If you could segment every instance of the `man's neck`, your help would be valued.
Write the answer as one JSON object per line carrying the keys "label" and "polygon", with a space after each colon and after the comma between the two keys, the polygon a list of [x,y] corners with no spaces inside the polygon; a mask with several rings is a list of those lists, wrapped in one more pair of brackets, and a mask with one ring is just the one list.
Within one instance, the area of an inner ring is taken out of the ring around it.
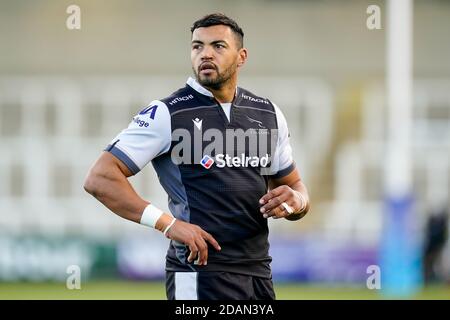
{"label": "man's neck", "polygon": [[206,87],[214,96],[220,103],[230,103],[233,101],[236,91],[236,81],[230,81],[221,87],[217,89],[218,88],[212,88]]}

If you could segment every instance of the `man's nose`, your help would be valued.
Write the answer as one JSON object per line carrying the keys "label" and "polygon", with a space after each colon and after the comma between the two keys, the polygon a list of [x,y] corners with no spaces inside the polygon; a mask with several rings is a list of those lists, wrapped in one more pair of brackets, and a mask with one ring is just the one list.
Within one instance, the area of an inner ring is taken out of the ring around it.
{"label": "man's nose", "polygon": [[201,53],[201,59],[204,60],[209,60],[213,58],[213,51],[209,46],[205,46]]}

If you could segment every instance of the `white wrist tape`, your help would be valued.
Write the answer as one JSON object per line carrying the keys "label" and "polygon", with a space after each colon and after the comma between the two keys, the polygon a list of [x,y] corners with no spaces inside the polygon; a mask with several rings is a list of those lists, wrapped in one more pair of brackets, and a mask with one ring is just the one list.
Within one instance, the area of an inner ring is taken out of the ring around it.
{"label": "white wrist tape", "polygon": [[165,237],[167,237],[167,233],[169,230],[173,225],[177,219],[175,218],[173,218],[172,222],[166,227],[163,233]]}
{"label": "white wrist tape", "polygon": [[164,212],[153,205],[149,204],[144,210],[141,217],[140,224],[155,228],[156,223],[159,218],[161,217]]}
{"label": "white wrist tape", "polygon": [[302,207],[299,210],[299,212],[301,212],[305,210],[307,205],[307,203],[305,197],[302,195],[303,194],[297,191],[296,193],[300,199],[302,203]]}

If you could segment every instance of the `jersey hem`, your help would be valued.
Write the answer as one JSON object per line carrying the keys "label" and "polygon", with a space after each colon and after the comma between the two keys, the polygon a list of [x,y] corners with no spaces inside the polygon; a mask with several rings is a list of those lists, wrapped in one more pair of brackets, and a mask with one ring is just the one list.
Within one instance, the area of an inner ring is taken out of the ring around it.
{"label": "jersey hem", "polygon": [[253,276],[270,279],[272,277],[271,270],[270,266],[263,264],[259,265],[243,264],[217,264],[213,262],[208,262],[207,266],[186,265],[182,267],[177,265],[173,265],[168,263],[166,265],[165,271],[180,272],[227,272],[240,274]]}

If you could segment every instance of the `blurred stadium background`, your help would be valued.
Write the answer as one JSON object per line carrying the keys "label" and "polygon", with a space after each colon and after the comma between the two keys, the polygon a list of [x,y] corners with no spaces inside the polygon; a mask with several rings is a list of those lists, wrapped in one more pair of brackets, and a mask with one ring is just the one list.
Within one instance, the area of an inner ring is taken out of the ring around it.
{"label": "blurred stadium background", "polygon": [[[133,115],[152,100],[166,96],[182,85],[191,72],[189,54],[190,27],[193,21],[207,13],[220,11],[234,17],[244,29],[250,59],[241,74],[240,85],[270,98],[278,104],[287,116],[296,162],[309,189],[313,204],[310,214],[298,223],[271,221],[271,250],[274,281],[280,299],[384,299],[383,290],[369,290],[366,286],[368,266],[380,264],[380,251],[385,224],[384,183],[387,138],[386,73],[386,1],[375,1],[215,0],[178,1],[120,0],[98,1],[0,0],[0,252],[0,299],[110,298],[121,299],[165,299],[163,282],[164,258],[168,241],[158,233],[115,216],[83,190],[83,182],[89,167],[116,133],[127,126]],[[417,0],[414,4],[412,144],[411,160],[413,164],[414,218],[409,237],[418,243],[419,261],[415,266],[422,276],[417,281],[418,289],[405,298],[450,298],[450,246],[447,238],[450,184],[450,2]],[[141,195],[167,210],[167,197],[149,166],[130,180]],[[66,290],[67,268],[72,265],[81,267],[82,290]],[[373,4],[381,7],[382,30],[368,30],[366,8]],[[81,30],[68,30],[66,9],[71,3],[81,7]]]}

